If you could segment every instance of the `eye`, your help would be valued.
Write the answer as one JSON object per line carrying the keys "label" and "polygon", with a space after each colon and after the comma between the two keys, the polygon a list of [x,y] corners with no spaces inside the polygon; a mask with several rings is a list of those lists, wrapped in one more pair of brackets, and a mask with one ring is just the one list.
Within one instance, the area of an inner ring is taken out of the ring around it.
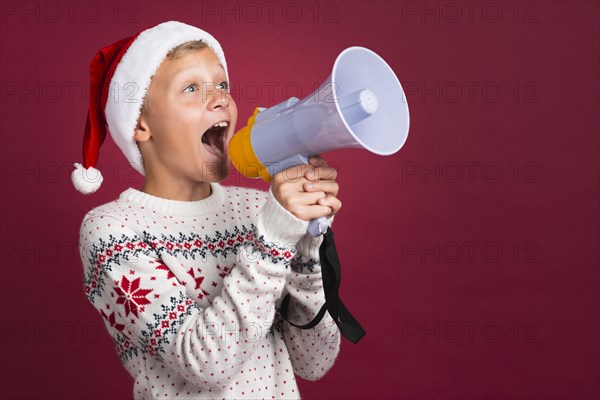
{"label": "eye", "polygon": [[[197,85],[198,84],[194,83],[188,86],[184,89],[184,92],[189,92],[186,90],[193,87],[197,87]],[[196,91],[195,89],[194,91]]]}
{"label": "eye", "polygon": [[229,82],[225,81],[223,81],[217,85],[217,87],[223,90],[229,90]]}

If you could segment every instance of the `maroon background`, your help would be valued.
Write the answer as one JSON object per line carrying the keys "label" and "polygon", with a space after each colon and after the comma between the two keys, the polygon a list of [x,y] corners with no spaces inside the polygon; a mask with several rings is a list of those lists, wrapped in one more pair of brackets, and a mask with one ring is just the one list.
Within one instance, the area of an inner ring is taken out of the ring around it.
{"label": "maroon background", "polygon": [[[82,288],[82,268],[77,249],[78,231],[83,215],[93,207],[115,199],[125,188],[142,184],[110,138],[104,144],[98,165],[106,180],[100,191],[88,197],[76,193],[69,180],[73,162],[81,162],[81,144],[85,119],[89,62],[100,47],[171,18],[198,26],[212,33],[224,47],[240,113],[239,128],[255,106],[270,106],[292,95],[303,97],[326,78],[339,51],[357,44],[376,51],[390,64],[407,90],[412,121],[407,144],[394,156],[381,157],[359,150],[336,150],[324,156],[338,168],[342,209],[335,222],[336,240],[343,266],[342,299],[368,332],[357,346],[345,341],[335,367],[318,382],[298,381],[305,398],[515,398],[599,398],[598,152],[599,148],[599,4],[593,1],[511,2],[473,2],[472,15],[465,3],[372,1],[275,3],[272,22],[265,4],[257,1],[263,16],[255,23],[255,10],[239,2],[228,2],[233,12],[224,16],[206,12],[224,8],[224,2],[110,2],[74,3],[72,15],[62,2],[7,3],[2,4],[1,51],[2,110],[1,115],[2,198],[1,339],[1,398],[131,399],[133,381],[121,365],[99,315],[85,299]],[[246,180],[235,173],[224,183],[267,188],[266,183]],[[296,23],[292,21],[298,8],[303,12]]]}

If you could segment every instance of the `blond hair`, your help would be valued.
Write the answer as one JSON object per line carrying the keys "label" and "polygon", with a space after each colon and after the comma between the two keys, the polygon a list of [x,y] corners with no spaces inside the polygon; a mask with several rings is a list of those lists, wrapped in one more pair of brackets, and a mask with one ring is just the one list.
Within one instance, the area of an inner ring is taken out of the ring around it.
{"label": "blond hair", "polygon": [[[168,52],[166,56],[166,60],[174,60],[182,57],[191,53],[199,51],[204,49],[209,46],[204,42],[199,40],[194,40],[183,43],[175,47]],[[151,103],[147,94],[146,95],[141,110],[142,114],[147,116],[152,114],[152,110]],[[151,82],[154,76],[154,74],[151,78]]]}

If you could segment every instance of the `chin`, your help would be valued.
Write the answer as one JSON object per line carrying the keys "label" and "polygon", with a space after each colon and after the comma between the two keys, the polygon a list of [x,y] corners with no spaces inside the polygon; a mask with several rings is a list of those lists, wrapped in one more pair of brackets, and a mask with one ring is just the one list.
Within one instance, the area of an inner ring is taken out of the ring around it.
{"label": "chin", "polygon": [[210,163],[204,162],[200,168],[201,174],[200,174],[205,182],[221,182],[228,178],[230,171],[230,162],[228,157],[218,162],[214,162]]}

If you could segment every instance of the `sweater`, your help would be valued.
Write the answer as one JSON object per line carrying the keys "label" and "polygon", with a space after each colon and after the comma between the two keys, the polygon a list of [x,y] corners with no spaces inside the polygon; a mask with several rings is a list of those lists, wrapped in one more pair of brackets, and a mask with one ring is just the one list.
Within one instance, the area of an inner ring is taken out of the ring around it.
{"label": "sweater", "polygon": [[278,203],[272,192],[210,183],[211,195],[200,201],[181,201],[161,198],[130,188],[122,192],[117,200],[97,206],[85,215],[79,231],[85,296],[101,316],[114,344],[120,361],[134,380],[133,399],[200,399],[211,398],[259,399],[301,398],[294,374],[311,381],[320,379],[333,365],[340,349],[340,332],[328,312],[313,329],[300,330],[281,318],[279,308],[283,297],[290,292],[288,319],[297,324],[306,324],[315,316],[325,301],[319,257],[322,236],[315,238],[306,233],[308,222],[297,218]]}

